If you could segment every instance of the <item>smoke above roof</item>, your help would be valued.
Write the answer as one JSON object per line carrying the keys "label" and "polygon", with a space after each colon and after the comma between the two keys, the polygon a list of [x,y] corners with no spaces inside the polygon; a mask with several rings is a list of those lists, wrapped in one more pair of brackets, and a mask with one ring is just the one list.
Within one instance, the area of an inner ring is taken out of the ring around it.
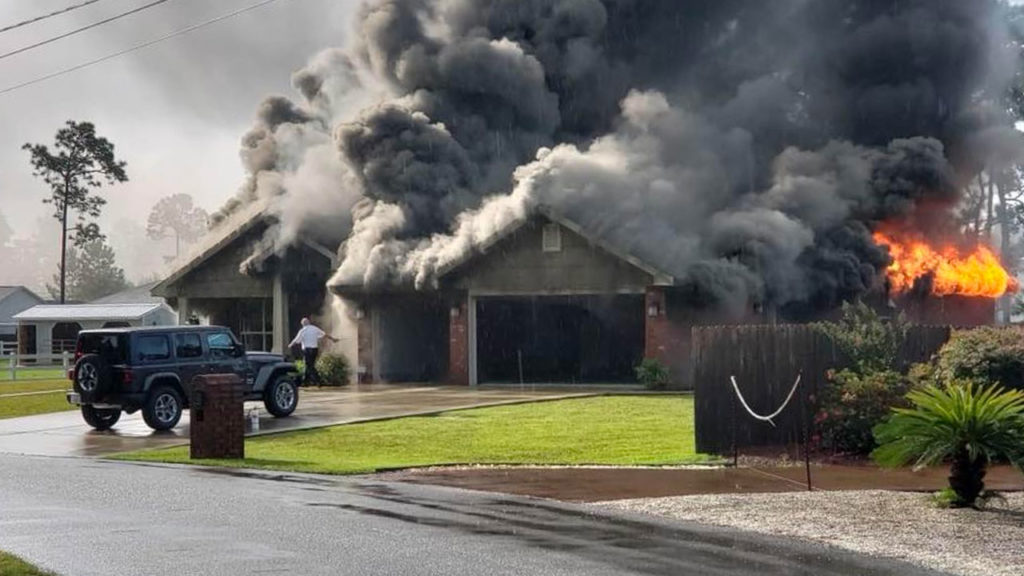
{"label": "smoke above roof", "polygon": [[266,99],[242,145],[242,157],[250,177],[221,217],[254,200],[268,200],[279,221],[266,241],[282,249],[303,234],[340,241],[342,262],[331,284],[435,286],[438,269],[476,249],[498,230],[542,204],[724,303],[756,300],[779,306],[826,308],[871,290],[889,259],[872,239],[871,232],[881,221],[902,221],[928,235],[948,235],[961,185],[986,164],[1019,159],[1024,148],[1003,103],[1020,47],[1012,42],[1004,5],[995,0],[762,0],[366,0],[360,8],[351,45],[323,51],[292,78],[301,99]]}

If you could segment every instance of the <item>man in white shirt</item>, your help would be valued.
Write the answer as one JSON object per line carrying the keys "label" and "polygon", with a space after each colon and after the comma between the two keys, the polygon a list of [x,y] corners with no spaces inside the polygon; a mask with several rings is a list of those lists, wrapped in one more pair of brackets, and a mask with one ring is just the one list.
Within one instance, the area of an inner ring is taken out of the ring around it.
{"label": "man in white shirt", "polygon": [[339,340],[327,334],[317,326],[313,325],[307,317],[302,317],[301,322],[302,326],[295,337],[289,345],[290,348],[300,344],[305,365],[304,385],[310,385],[320,380],[316,368],[316,362],[319,355],[320,341],[326,338],[336,343]]}

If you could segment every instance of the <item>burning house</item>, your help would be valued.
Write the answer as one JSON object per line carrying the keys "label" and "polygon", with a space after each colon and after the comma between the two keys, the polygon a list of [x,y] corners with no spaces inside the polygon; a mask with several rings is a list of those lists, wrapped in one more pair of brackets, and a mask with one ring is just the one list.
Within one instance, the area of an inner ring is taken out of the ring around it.
{"label": "burning house", "polygon": [[[319,53],[292,80],[300,98],[271,97],[260,107],[254,128],[242,139],[242,157],[249,175],[238,196],[223,209],[217,229],[238,252],[219,261],[218,249],[175,273],[163,286],[167,296],[218,305],[209,287],[237,282],[242,295],[270,306],[275,344],[297,314],[329,292],[342,302],[323,309],[349,336],[364,380],[400,380],[609,382],[628,380],[641,357],[657,357],[685,374],[688,327],[704,323],[803,321],[826,317],[846,301],[864,297],[890,302],[921,323],[990,323],[994,300],[1017,286],[982,238],[965,238],[958,219],[963,196],[979,173],[997,174],[1024,160],[1024,144],[1005,103],[1015,84],[1021,47],[1015,21],[998,0],[911,0],[896,3],[867,0],[685,0],[365,0],[358,11],[350,44]],[[266,219],[233,236],[253,204]],[[295,284],[291,261],[306,262],[316,273]],[[296,302],[278,295],[284,281],[303,294]],[[200,279],[213,261],[221,268],[217,279]],[[311,244],[340,247],[329,255]]]}

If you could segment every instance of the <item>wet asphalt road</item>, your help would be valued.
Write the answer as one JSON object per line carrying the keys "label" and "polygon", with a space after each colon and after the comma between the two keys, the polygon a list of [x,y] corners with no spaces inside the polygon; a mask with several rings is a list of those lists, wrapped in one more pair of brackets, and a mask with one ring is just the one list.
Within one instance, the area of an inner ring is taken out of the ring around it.
{"label": "wet asphalt road", "polygon": [[0,547],[67,576],[134,574],[156,576],[282,574],[314,575],[363,574],[421,574],[442,575],[519,574],[794,575],[935,575],[900,563],[875,560],[818,546],[705,527],[658,521],[636,516],[596,514],[584,507],[445,488],[378,482],[371,479],[226,472],[181,467],[119,463],[83,459],[0,455]]}

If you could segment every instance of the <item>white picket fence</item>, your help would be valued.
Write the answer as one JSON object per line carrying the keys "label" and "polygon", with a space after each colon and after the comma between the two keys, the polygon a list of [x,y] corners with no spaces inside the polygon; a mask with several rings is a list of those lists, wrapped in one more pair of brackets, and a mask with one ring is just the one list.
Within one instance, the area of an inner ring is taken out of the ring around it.
{"label": "white picket fence", "polygon": [[[66,351],[58,354],[36,354],[30,355],[16,354],[10,354],[0,357],[7,362],[5,367],[11,381],[30,379],[52,379],[57,368],[61,370],[60,375],[64,375],[71,365],[72,354]],[[19,379],[19,372],[23,373]]]}

